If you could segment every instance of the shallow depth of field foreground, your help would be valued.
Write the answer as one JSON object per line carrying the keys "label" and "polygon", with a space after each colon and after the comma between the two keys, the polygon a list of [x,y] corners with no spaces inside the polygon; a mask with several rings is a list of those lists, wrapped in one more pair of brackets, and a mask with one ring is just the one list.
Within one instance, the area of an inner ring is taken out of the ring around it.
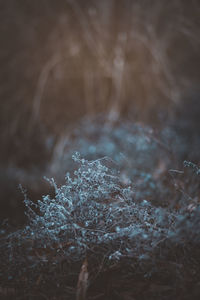
{"label": "shallow depth of field foreground", "polygon": [[61,0],[19,1],[0,1],[0,39],[1,43],[0,56],[1,65],[0,78],[0,142],[0,299],[27,300],[45,299],[52,300],[187,300],[200,299],[200,81],[200,30],[199,26],[200,4],[197,0],[189,1],[107,0],[97,1]]}

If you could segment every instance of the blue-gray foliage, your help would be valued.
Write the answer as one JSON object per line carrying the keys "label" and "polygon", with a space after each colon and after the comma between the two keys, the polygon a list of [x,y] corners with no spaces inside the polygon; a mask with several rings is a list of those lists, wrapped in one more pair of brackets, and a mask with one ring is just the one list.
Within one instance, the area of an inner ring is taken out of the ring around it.
{"label": "blue-gray foliage", "polygon": [[110,258],[117,259],[122,256],[140,256],[148,251],[152,251],[160,242],[168,237],[169,228],[173,230],[176,215],[164,209],[154,207],[146,199],[141,202],[134,201],[134,194],[131,186],[124,184],[121,179],[120,174],[107,166],[114,163],[108,158],[104,158],[91,161],[81,158],[77,152],[73,157],[74,161],[79,164],[78,170],[74,171],[74,177],[67,173],[64,184],[58,187],[53,178],[49,181],[55,190],[55,197],[45,196],[34,205],[26,196],[25,201],[29,223],[25,230],[27,236],[46,247],[51,246],[56,242],[56,244],[66,242],[71,246],[67,248],[65,255],[71,258],[80,258],[87,250],[91,250],[94,247],[103,245]]}

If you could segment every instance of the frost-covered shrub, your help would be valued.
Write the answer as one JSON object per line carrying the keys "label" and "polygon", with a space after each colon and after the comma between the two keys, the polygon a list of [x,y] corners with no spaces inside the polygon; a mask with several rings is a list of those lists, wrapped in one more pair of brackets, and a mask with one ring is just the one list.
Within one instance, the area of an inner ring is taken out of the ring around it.
{"label": "frost-covered shrub", "polygon": [[[24,229],[7,234],[4,230],[0,231],[0,241],[1,267],[0,278],[20,278],[26,274],[35,282],[40,274],[45,274],[48,269],[52,270],[62,262],[66,262],[74,268],[74,261],[82,262],[87,257],[90,267],[97,264],[94,268],[99,269],[99,263],[103,263],[103,267],[107,267],[114,262],[115,265],[122,260],[131,264],[135,264],[134,274],[143,270],[144,277],[159,271],[164,261],[164,268],[172,263],[178,264],[177,260],[184,265],[186,258],[182,256],[181,252],[193,253],[200,247],[200,211],[197,205],[192,211],[181,209],[154,207],[151,202],[144,199],[140,201],[136,198],[131,185],[115,168],[114,162],[106,157],[91,161],[81,158],[77,152],[73,157],[74,162],[79,165],[78,169],[71,175],[67,172],[64,184],[58,186],[53,179],[48,180],[55,190],[55,196],[51,197],[47,195],[35,204],[25,196],[25,202],[27,210],[28,224]],[[195,264],[198,260],[199,255],[195,255]],[[159,199],[163,198],[161,192]]]}
{"label": "frost-covered shrub", "polygon": [[134,201],[133,192],[130,185],[128,187],[122,182],[118,172],[110,169],[107,165],[113,163],[110,159],[104,158],[91,161],[81,158],[77,152],[73,157],[74,161],[79,164],[79,169],[75,171],[72,178],[68,172],[66,175],[66,183],[59,188],[53,179],[49,180],[55,189],[55,198],[51,200],[50,196],[44,196],[42,200],[35,204],[26,198],[25,203],[27,207],[27,213],[29,220],[29,224],[26,228],[26,236],[30,237],[38,244],[46,247],[67,242],[69,246],[64,255],[79,258],[86,252],[99,245],[104,245],[105,251],[110,254],[110,258],[114,258],[116,252],[122,256],[139,256],[147,251],[151,251],[157,244],[161,240],[167,238],[169,228],[173,229],[173,224],[175,219],[175,215],[164,210],[153,207],[149,201],[145,200],[138,202]]}

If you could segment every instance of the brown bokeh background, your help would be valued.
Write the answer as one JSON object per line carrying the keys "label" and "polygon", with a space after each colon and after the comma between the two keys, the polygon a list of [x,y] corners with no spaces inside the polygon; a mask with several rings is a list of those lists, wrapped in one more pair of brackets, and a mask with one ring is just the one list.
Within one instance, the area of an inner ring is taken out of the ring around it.
{"label": "brown bokeh background", "polygon": [[[0,59],[1,63],[0,78],[0,129],[1,145],[0,149],[1,183],[6,191],[3,195],[4,201],[18,183],[19,169],[34,170],[43,169],[49,162],[56,141],[68,128],[72,128],[83,116],[93,116],[100,113],[106,113],[110,120],[115,120],[122,116],[133,121],[141,121],[157,127],[164,126],[166,122],[175,123],[177,119],[186,124],[183,129],[190,127],[192,131],[198,131],[200,106],[199,101],[200,56],[199,48],[200,44],[199,26],[200,4],[198,0],[185,1],[177,0],[170,1],[158,0],[151,1],[145,0],[100,0],[81,1],[75,0],[56,1],[46,0],[10,0],[4,1],[0,0]],[[13,176],[13,166],[19,168]],[[10,198],[16,198],[14,192]]]}

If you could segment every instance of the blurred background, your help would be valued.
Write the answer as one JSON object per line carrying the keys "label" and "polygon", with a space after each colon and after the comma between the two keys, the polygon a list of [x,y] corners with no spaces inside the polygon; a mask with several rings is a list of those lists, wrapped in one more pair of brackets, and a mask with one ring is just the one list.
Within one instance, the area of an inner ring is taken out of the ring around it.
{"label": "blurred background", "polygon": [[[64,152],[71,153],[71,144],[73,149],[81,150],[80,140],[86,138],[89,132],[81,129],[80,122],[87,117],[85,128],[95,127],[93,141],[85,145],[86,152],[94,153],[94,148],[89,148],[93,144],[99,144],[98,128],[104,127],[103,135],[111,135],[113,130],[128,122],[132,123],[139,122],[145,126],[150,126],[157,131],[171,128],[182,141],[179,150],[182,159],[187,158],[200,162],[198,154],[200,131],[200,90],[199,86],[200,72],[200,0],[173,0],[169,1],[159,0],[118,0],[92,0],[88,1],[70,0],[53,1],[49,0],[6,0],[0,0],[0,60],[1,64],[0,75],[0,182],[1,194],[0,204],[1,220],[7,218],[16,226],[24,222],[23,211],[23,196],[18,188],[19,183],[26,187],[33,199],[37,199],[50,189],[42,179],[44,175],[58,175]],[[171,135],[170,147],[177,140],[177,136]],[[110,153],[105,149],[97,155]],[[106,133],[105,126],[112,129]],[[104,147],[108,140],[102,139]],[[69,166],[65,159],[65,169]]]}

